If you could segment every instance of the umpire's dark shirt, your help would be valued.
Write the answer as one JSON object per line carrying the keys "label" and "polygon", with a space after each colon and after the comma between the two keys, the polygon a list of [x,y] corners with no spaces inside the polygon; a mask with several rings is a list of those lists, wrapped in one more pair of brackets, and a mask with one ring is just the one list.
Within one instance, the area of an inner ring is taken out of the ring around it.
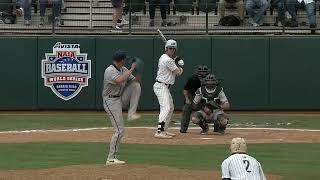
{"label": "umpire's dark shirt", "polygon": [[192,75],[192,76],[188,78],[187,82],[184,87],[184,90],[188,91],[192,96],[195,96],[195,91],[196,93],[197,89],[201,87],[201,82],[197,75]]}

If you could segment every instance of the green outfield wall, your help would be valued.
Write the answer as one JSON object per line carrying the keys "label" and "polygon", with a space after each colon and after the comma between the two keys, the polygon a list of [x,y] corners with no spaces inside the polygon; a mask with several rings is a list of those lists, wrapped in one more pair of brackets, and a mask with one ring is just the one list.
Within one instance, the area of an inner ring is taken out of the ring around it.
{"label": "green outfield wall", "polygon": [[[154,110],[159,108],[153,89],[159,56],[163,53],[164,47],[162,42],[157,36],[137,37],[120,36],[92,37],[57,37],[1,37],[0,43],[1,61],[0,74],[1,78],[0,99],[0,110],[98,110],[102,109],[101,91],[104,69],[111,63],[113,51],[120,48],[128,52],[130,56],[140,57],[145,63],[142,81],[142,94],[139,109],[144,110]],[[310,37],[258,37],[254,36],[242,37],[229,37],[225,36],[213,37],[209,36],[197,37],[184,37],[176,37],[178,44],[178,54],[182,56],[185,61],[185,68],[182,76],[176,78],[176,83],[171,89],[175,104],[175,110],[181,110],[183,103],[182,89],[187,78],[191,75],[198,64],[207,64],[218,78],[222,79],[222,83],[233,110],[320,110],[320,83],[318,79],[320,75],[320,63],[319,52],[320,38]],[[81,53],[86,54],[86,59],[91,61],[91,77],[88,81],[88,86],[82,88],[75,97],[69,100],[63,100],[56,95],[51,88],[44,85],[44,79],[42,75],[42,60],[47,58],[46,54],[53,54],[53,46],[58,42],[65,44],[79,44]]]}

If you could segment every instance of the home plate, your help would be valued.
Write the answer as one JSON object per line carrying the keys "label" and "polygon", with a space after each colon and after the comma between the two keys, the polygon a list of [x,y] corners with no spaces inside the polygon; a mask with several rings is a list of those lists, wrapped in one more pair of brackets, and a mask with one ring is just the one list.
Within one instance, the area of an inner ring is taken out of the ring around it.
{"label": "home plate", "polygon": [[215,138],[210,138],[204,137],[206,138],[191,138],[194,139],[199,139],[206,140],[217,139]]}

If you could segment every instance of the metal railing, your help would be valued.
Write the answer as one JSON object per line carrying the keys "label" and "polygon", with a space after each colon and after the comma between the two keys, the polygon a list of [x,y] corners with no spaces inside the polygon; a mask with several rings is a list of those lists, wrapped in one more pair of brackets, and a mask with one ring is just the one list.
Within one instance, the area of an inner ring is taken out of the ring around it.
{"label": "metal railing", "polygon": [[[13,7],[11,13],[13,17],[16,13],[16,4],[8,4],[0,3],[1,20],[0,29],[0,33],[11,34],[155,34],[158,28],[167,33],[174,34],[235,34],[239,35],[244,34],[310,34],[311,30],[317,32],[317,28],[309,29],[307,14],[302,10],[297,10],[297,19],[299,23],[298,27],[275,26],[276,22],[277,13],[269,8],[264,15],[264,25],[257,27],[252,26],[248,13],[244,19],[240,26],[221,26],[219,23],[220,18],[218,8],[218,3],[210,3],[206,0],[200,6],[198,1],[187,4],[174,3],[166,4],[166,21],[162,21],[159,5],[156,6],[154,22],[152,25],[149,14],[151,5],[148,2],[144,3],[137,3],[132,0],[126,2],[124,17],[130,24],[119,24],[122,30],[114,30],[112,22],[112,13],[113,8],[110,1],[106,0],[100,0],[99,4],[93,3],[98,0],[79,1],[79,2],[65,0],[66,4],[67,10],[61,12],[60,23],[56,23],[55,18],[49,14],[53,14],[53,8],[48,5],[45,23],[41,25],[41,18],[39,12],[35,12],[35,6],[31,11],[31,21],[30,25],[26,25],[24,16],[26,12],[20,17],[17,16],[13,24],[9,24],[4,17],[10,15],[9,7]],[[236,8],[226,9],[225,15],[238,15]],[[320,12],[317,8],[316,12],[319,14]],[[8,9],[3,8],[7,5]]]}

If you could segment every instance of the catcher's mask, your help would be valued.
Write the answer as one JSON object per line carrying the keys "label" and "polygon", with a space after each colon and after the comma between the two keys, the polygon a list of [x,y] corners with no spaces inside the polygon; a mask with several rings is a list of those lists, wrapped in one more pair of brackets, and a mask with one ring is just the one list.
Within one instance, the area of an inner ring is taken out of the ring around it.
{"label": "catcher's mask", "polygon": [[230,148],[231,154],[236,153],[247,153],[247,146],[245,141],[244,138],[236,137],[237,138],[233,138],[231,142]]}
{"label": "catcher's mask", "polygon": [[205,78],[205,87],[209,90],[214,90],[216,88],[217,84],[218,84],[216,79],[214,75],[215,74],[208,74]]}
{"label": "catcher's mask", "polygon": [[205,65],[200,65],[196,68],[195,72],[197,76],[201,79],[205,78],[209,73],[209,68]]}

